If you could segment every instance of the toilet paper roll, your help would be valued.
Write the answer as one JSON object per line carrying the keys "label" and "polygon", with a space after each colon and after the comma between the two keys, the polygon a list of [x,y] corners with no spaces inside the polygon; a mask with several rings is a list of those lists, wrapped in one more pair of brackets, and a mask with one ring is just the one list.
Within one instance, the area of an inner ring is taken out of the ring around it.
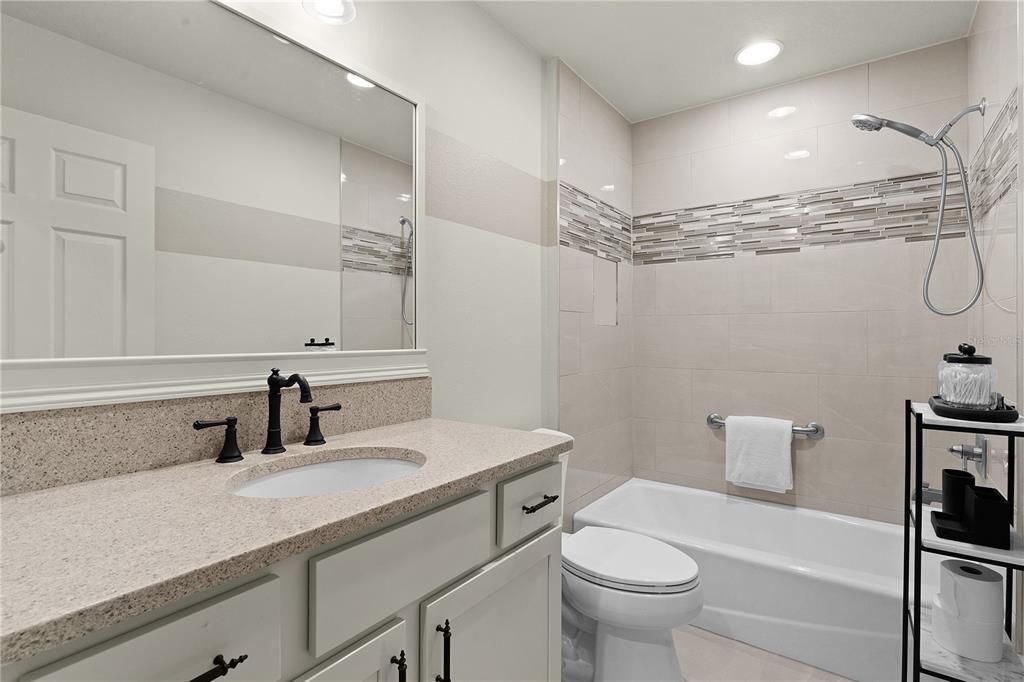
{"label": "toilet paper roll", "polygon": [[957,620],[971,621],[977,623],[1001,623],[1003,619],[1003,577],[991,569],[979,564],[967,561],[950,559],[940,563],[940,588],[941,602],[948,617]]}

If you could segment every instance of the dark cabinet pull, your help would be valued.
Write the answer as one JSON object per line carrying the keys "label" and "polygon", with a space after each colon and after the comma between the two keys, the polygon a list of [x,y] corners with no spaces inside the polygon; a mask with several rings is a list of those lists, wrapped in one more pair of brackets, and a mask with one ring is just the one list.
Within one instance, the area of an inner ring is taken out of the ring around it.
{"label": "dark cabinet pull", "polygon": [[227,662],[222,654],[217,654],[213,660],[214,667],[208,671],[192,679],[188,682],[210,682],[224,676],[228,675],[229,672],[247,659],[249,655],[242,655]]}
{"label": "dark cabinet pull", "polygon": [[437,675],[434,682],[452,682],[451,675],[451,627],[449,622],[446,618],[445,626],[437,625],[435,631],[443,633],[443,675]]}
{"label": "dark cabinet pull", "polygon": [[391,663],[397,665],[398,669],[398,682],[406,682],[407,669],[406,656],[405,651],[401,650],[400,656],[392,656],[390,660]]}
{"label": "dark cabinet pull", "polygon": [[559,499],[559,495],[550,495],[544,494],[543,501],[531,506],[522,505],[522,509],[525,514],[532,514],[545,507],[553,503]]}

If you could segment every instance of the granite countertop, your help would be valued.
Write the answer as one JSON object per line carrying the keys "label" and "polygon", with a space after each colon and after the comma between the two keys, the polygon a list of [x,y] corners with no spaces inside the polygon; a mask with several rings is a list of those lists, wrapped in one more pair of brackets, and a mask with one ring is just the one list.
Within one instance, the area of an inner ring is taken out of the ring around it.
{"label": "granite countertop", "polygon": [[[548,461],[571,447],[571,440],[562,437],[437,419],[426,419],[331,437],[321,446],[289,445],[285,455],[267,456],[251,451],[241,463],[217,464],[208,460],[0,498],[3,532],[0,544],[0,661],[20,660],[224,582],[250,574],[276,562],[378,526],[414,510]],[[259,473],[337,457],[325,454],[340,447],[400,447],[423,454],[425,464],[412,475],[377,486],[310,497],[266,499],[237,496],[229,491],[241,481]]]}

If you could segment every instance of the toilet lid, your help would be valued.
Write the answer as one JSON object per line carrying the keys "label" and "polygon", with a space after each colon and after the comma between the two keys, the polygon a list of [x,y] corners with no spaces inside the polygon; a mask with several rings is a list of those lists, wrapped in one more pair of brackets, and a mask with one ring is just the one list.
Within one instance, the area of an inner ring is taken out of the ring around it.
{"label": "toilet lid", "polygon": [[563,539],[563,566],[572,573],[588,581],[630,591],[643,592],[681,592],[694,588],[699,575],[698,566],[688,555],[666,543],[640,534],[617,529],[594,526],[588,526]]}

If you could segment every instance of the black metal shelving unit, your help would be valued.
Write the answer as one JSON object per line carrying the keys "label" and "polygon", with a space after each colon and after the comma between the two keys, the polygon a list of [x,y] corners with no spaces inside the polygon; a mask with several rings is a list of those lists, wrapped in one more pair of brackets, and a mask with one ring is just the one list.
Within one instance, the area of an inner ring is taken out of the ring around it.
{"label": "black metal shelving unit", "polygon": [[[926,403],[916,403],[906,400],[905,448],[906,452],[904,536],[902,649],[904,682],[918,682],[923,674],[937,679],[959,682],[979,680],[1024,679],[1024,666],[1010,643],[1013,615],[1013,571],[1024,571],[1024,537],[1016,526],[1012,527],[1011,549],[1004,550],[944,539],[935,535],[922,503],[924,438],[926,431],[953,432],[1006,438],[1008,457],[1007,498],[1015,510],[1016,456],[1014,439],[1024,436],[1024,419],[1012,424],[1001,424],[954,420],[935,415]],[[983,663],[963,658],[942,649],[932,638],[930,632],[930,605],[926,605],[922,615],[921,592],[922,557],[924,553],[970,560],[1005,570],[1005,625],[1004,660],[998,663]]]}

